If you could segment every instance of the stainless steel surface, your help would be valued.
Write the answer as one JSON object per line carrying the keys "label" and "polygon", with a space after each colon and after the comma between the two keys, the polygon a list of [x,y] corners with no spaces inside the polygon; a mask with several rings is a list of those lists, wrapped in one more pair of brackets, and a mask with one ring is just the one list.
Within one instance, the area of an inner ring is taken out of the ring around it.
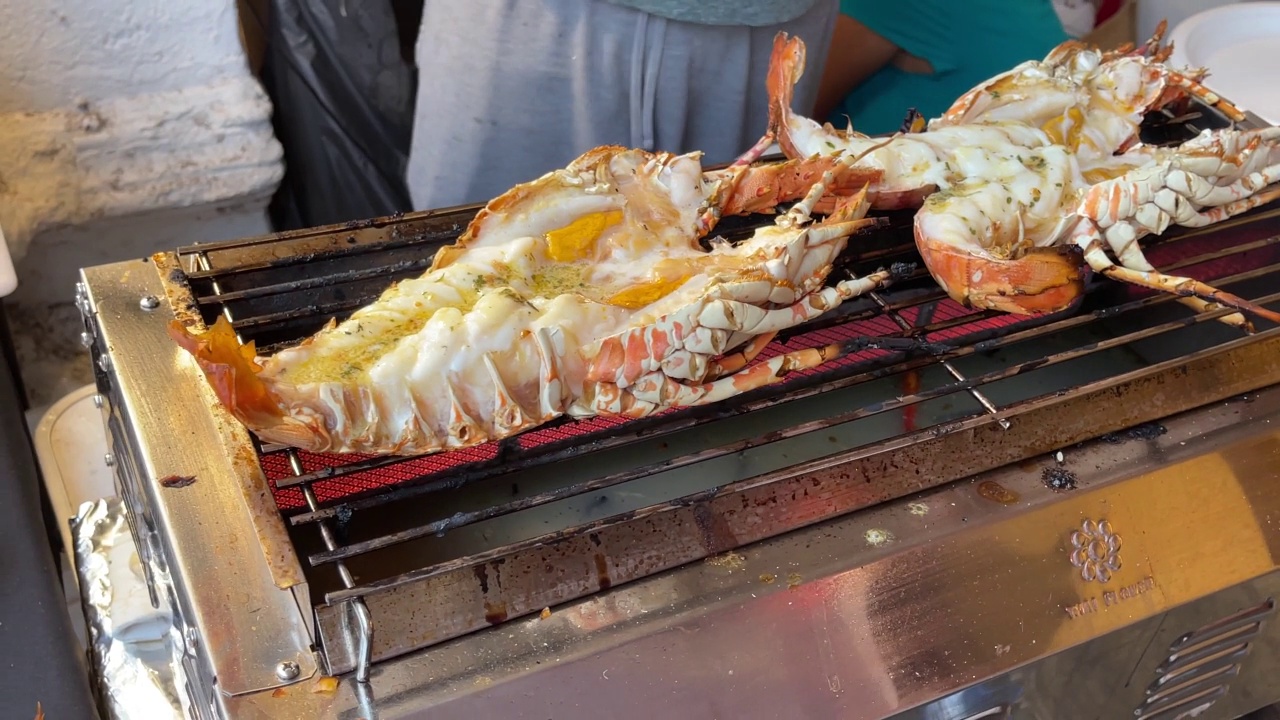
{"label": "stainless steel surface", "polygon": [[[187,669],[195,692],[234,694],[279,687],[284,683],[274,674],[277,663],[288,660],[299,665],[301,677],[312,677],[317,669],[307,617],[300,610],[289,587],[304,580],[278,514],[271,509],[270,493],[246,430],[223,411],[191,365],[183,361],[164,328],[172,314],[142,310],[138,298],[147,295],[164,296],[165,290],[153,264],[139,261],[82,270],[84,293],[79,302],[95,338],[94,355],[115,358],[96,378],[105,399],[102,409],[117,469],[117,488],[130,512],[135,540],[144,559],[153,593],[170,596],[181,627],[194,626],[201,640],[191,651]],[[164,569],[162,575],[150,571],[151,565]]]}
{"label": "stainless steel surface", "polygon": [[[974,717],[1049,718],[1134,718],[1194,632],[1230,654],[1230,676],[1213,676],[1203,687],[1217,698],[1197,718],[1226,720],[1279,700],[1280,631],[1271,608],[1280,590],[1280,387],[1164,420],[1164,431],[1065,446],[1061,465],[1052,454],[870,508],[555,607],[549,616],[507,623],[375,667],[369,687],[344,679],[334,695],[319,695],[298,687],[277,698],[265,693],[228,698],[227,709],[247,717],[365,717],[372,702],[379,718],[647,718],[651,717],[960,719]],[[1109,581],[1086,580],[1073,558],[1073,537],[1086,521],[1109,524],[1122,559]],[[1045,486],[1041,473],[1056,468],[1074,473],[1079,489],[1059,492]]]}
{"label": "stainless steel surface", "polygon": [[71,547],[89,634],[89,650],[104,712],[112,720],[177,720],[186,717],[184,697],[178,690],[184,685],[181,658],[182,639],[175,628],[170,630],[177,642],[148,642],[141,645],[127,642],[121,636],[121,624],[128,619],[115,611],[127,609],[117,598],[128,591],[115,580],[128,574],[129,557],[135,550],[123,506],[118,499],[102,499],[83,505],[71,523]]}

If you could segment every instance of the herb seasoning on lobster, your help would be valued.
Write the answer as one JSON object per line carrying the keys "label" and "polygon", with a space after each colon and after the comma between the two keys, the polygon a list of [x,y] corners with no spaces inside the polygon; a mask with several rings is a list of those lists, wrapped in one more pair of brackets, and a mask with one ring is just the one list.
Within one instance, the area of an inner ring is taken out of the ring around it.
{"label": "herb seasoning on lobster", "polygon": [[[865,185],[880,173],[822,158],[752,165],[772,140],[769,136],[725,171],[703,172],[698,154],[676,155],[610,147],[593,149],[567,167],[513,189],[488,204],[454,245],[441,249],[428,273],[395,285],[341,323],[334,321],[298,345],[263,358],[241,343],[225,318],[197,333],[174,321],[170,334],[195,359],[223,404],[261,439],[317,452],[420,455],[508,437],[566,414],[640,417],[669,408],[711,403],[777,381],[789,372],[814,366],[849,351],[841,346],[805,349],[749,366],[774,335],[892,279],[889,269],[826,286],[827,274],[852,233],[880,224],[866,217]],[[797,201],[789,210],[736,246],[714,238],[708,251],[699,241],[722,215],[769,210],[780,201]],[[810,218],[816,206],[829,213],[818,223]]]}
{"label": "herb seasoning on lobster", "polygon": [[[1200,312],[1222,304],[1280,322],[1279,314],[1192,279],[1161,274],[1145,258],[1137,241],[1174,225],[1207,226],[1280,197],[1280,189],[1268,187],[1280,177],[1280,128],[1208,131],[1175,148],[1151,147],[1139,143],[1138,129],[1146,113],[1192,96],[1239,120],[1240,112],[1203,87],[1204,71],[1179,72],[1163,64],[1172,50],[1161,45],[1164,23],[1142,50],[1123,48],[1106,53],[1073,40],[1060,45],[1042,61],[1029,61],[966,92],[943,116],[884,141],[850,130],[842,131],[795,114],[790,107],[792,87],[804,70],[804,45],[798,38],[776,37],[768,79],[772,125],[784,154],[793,158],[840,157],[843,163],[883,173],[868,191],[874,208],[920,207],[914,222],[917,247],[931,275],[952,298],[965,306],[1028,315],[1067,311],[1083,297],[1085,273],[1091,270],[1121,281],[1183,296],[1180,301]],[[1243,315],[1233,313],[1222,321],[1248,327]]]}

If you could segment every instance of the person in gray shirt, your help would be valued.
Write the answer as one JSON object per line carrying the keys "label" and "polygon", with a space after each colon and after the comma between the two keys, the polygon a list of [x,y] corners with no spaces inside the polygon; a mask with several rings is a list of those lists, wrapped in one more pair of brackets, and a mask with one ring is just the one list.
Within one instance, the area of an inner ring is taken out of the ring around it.
{"label": "person in gray shirt", "polygon": [[[808,68],[823,68],[838,11],[836,0],[425,0],[416,50],[418,85],[413,134],[406,176],[415,209],[426,210],[487,201],[516,185],[563,166],[593,146],[614,145],[672,152],[702,151],[705,165],[726,163],[752,146],[767,130],[768,103],[765,79],[774,36],[780,29],[806,42]],[[805,73],[794,94],[796,111],[808,113],[815,99],[820,72]]]}

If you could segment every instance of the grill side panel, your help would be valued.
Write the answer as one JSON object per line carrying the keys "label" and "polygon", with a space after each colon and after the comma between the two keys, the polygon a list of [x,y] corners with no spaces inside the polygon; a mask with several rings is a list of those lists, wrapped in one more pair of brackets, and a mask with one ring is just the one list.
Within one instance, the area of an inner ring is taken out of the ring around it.
{"label": "grill side panel", "polygon": [[127,504],[134,533],[155,599],[173,603],[188,653],[203,685],[231,695],[279,687],[287,682],[276,674],[279,663],[294,662],[305,679],[318,671],[309,624],[296,603],[291,587],[305,581],[279,516],[272,511],[271,495],[246,430],[223,411],[191,362],[166,334],[165,325],[174,315],[166,309],[145,309],[142,297],[166,297],[158,272],[151,263],[134,261],[82,270],[81,308],[94,343],[91,348],[114,454],[117,486]]}

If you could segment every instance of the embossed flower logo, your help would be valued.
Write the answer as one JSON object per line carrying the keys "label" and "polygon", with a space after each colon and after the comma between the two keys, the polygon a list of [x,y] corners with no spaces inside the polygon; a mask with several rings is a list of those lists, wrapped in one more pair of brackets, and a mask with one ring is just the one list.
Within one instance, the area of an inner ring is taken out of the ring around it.
{"label": "embossed flower logo", "polygon": [[1095,581],[1105,584],[1121,566],[1121,558],[1119,553],[1121,546],[1120,536],[1115,533],[1107,520],[1094,521],[1088,519],[1083,522],[1080,530],[1073,531],[1070,538],[1072,547],[1070,560],[1073,565],[1081,570],[1081,575],[1085,581]]}

